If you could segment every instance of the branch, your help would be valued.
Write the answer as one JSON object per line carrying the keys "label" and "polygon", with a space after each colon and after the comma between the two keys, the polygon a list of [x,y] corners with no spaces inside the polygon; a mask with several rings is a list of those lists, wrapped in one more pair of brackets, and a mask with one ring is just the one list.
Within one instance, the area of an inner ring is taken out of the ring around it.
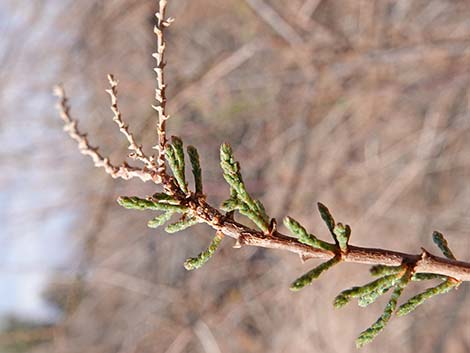
{"label": "branch", "polygon": [[80,132],[77,121],[72,118],[70,114],[70,106],[68,102],[68,99],[62,86],[59,85],[54,88],[54,95],[58,97],[59,100],[57,106],[60,116],[64,123],[64,130],[68,133],[71,138],[77,142],[79,150],[82,154],[89,156],[93,161],[95,167],[104,168],[105,172],[115,178],[121,178],[127,180],[133,178],[138,178],[145,182],[148,181],[154,181],[155,183],[159,183],[160,177],[153,171],[146,168],[139,168],[131,166],[126,163],[125,162],[118,166],[113,165],[110,161],[108,157],[104,157],[98,152],[98,148],[90,145],[86,134]]}
{"label": "branch", "polygon": [[[457,261],[444,236],[438,232],[433,232],[433,240],[446,258],[436,256],[423,249],[420,254],[409,254],[382,249],[359,247],[350,245],[351,227],[336,221],[328,208],[322,204],[318,204],[319,211],[334,241],[333,243],[326,242],[309,233],[299,222],[290,217],[284,218],[284,224],[295,237],[278,232],[276,219],[269,219],[262,203],[251,196],[244,183],[239,162],[235,160],[232,149],[227,144],[223,144],[220,150],[221,166],[226,181],[230,187],[230,197],[222,203],[223,213],[208,203],[200,185],[202,175],[198,158],[194,158],[196,151],[194,147],[189,148],[193,167],[196,184],[196,191],[190,191],[185,179],[185,168],[183,142],[178,138],[174,137],[168,147],[167,159],[177,182],[172,181],[174,188],[179,188],[179,192],[171,194],[160,193],[146,199],[135,197],[122,197],[117,201],[126,208],[141,210],[159,210],[165,213],[150,221],[149,226],[158,227],[168,221],[175,212],[183,215],[179,221],[166,227],[167,232],[172,233],[188,228],[197,223],[205,223],[215,229],[217,234],[207,250],[185,262],[185,268],[189,270],[201,267],[213,256],[222,240],[221,233],[236,240],[234,247],[252,246],[283,250],[298,254],[302,261],[314,258],[327,260],[299,277],[290,285],[291,290],[298,291],[309,285],[332,267],[342,262],[360,263],[372,265],[371,274],[380,278],[364,285],[345,290],[335,298],[334,306],[340,308],[356,297],[360,306],[367,306],[392,289],[392,294],[382,314],[375,323],[361,333],[355,342],[358,348],[370,342],[385,328],[394,313],[400,316],[408,314],[429,299],[457,288],[464,281],[470,281],[470,263]],[[398,308],[398,300],[410,281],[441,280],[441,284],[414,296]],[[259,229],[248,227],[235,221],[233,216],[236,210],[251,220]]]}
{"label": "branch", "polygon": [[129,131],[129,127],[123,122],[121,113],[118,106],[117,92],[117,88],[118,82],[112,74],[108,74],[108,80],[111,88],[105,91],[110,95],[111,101],[111,109],[114,114],[113,120],[118,126],[121,132],[126,138],[129,143],[129,150],[134,151],[129,156],[134,159],[140,160],[142,162],[151,170],[156,170],[156,165],[152,157],[147,157],[144,152],[142,146],[137,144],[132,133]]}
{"label": "branch", "polygon": [[[383,249],[360,247],[349,245],[347,254],[343,256],[342,261],[346,262],[373,265],[398,266],[404,263],[416,263],[415,270],[416,273],[432,273],[454,278],[460,281],[470,281],[470,263],[466,262],[448,259],[436,256],[423,249],[420,254],[409,254]],[[242,245],[260,247],[288,251],[299,255],[303,261],[311,259],[320,259],[327,260],[335,256],[334,252],[312,247],[302,243],[296,239],[278,232],[268,235],[229,219],[225,219],[216,209],[205,203],[199,210],[204,209],[207,211],[198,214],[201,220],[230,237],[236,240],[238,245]],[[217,224],[217,219],[224,219],[221,224]],[[197,213],[198,208],[193,210]]]}
{"label": "branch", "polygon": [[[159,141],[154,148],[158,150],[157,158],[146,156],[123,121],[117,103],[117,82],[112,75],[108,77],[111,87],[108,91],[111,97],[113,118],[128,141],[133,158],[145,163],[143,168],[132,167],[125,163],[119,166],[114,165],[89,144],[87,137],[78,130],[77,122],[71,118],[69,105],[63,87],[55,87],[55,93],[59,98],[58,108],[67,132],[78,144],[80,152],[91,157],[95,165],[102,168],[114,178],[129,179],[133,177],[163,185],[164,190],[144,199],[135,196],[118,198],[118,202],[125,208],[161,212],[148,222],[149,227],[156,228],[170,221],[173,216],[178,215],[179,219],[165,228],[168,233],[178,232],[199,223],[206,223],[217,232],[207,249],[184,261],[185,269],[192,270],[201,267],[213,256],[225,236],[235,239],[234,247],[253,246],[288,251],[299,255],[302,261],[313,259],[327,260],[301,276],[291,284],[291,289],[298,292],[332,267],[342,262],[372,265],[371,275],[380,277],[369,283],[344,290],[334,300],[334,307],[341,307],[356,297],[360,306],[367,306],[391,289],[392,294],[382,314],[377,321],[359,335],[356,343],[359,348],[375,338],[385,327],[394,313],[400,316],[408,314],[427,300],[437,295],[446,293],[456,288],[464,281],[470,281],[470,263],[457,261],[443,235],[438,232],[433,232],[433,240],[446,258],[437,256],[423,249],[420,254],[409,254],[383,249],[367,248],[350,245],[351,226],[336,221],[326,206],[318,204],[319,211],[333,239],[331,243],[320,239],[306,230],[300,223],[290,217],[284,218],[284,224],[293,236],[283,234],[278,231],[276,219],[269,218],[263,203],[251,196],[244,183],[239,162],[235,160],[231,147],[226,144],[221,145],[220,156],[223,175],[230,188],[230,196],[219,209],[207,203],[203,188],[201,167],[197,150],[192,145],[187,148],[196,190],[191,191],[186,180],[183,140],[173,136],[169,144],[166,136],[165,123],[169,116],[166,112],[166,84],[164,78],[165,30],[173,20],[165,18],[166,0],[159,0],[159,9],[156,14],[157,22],[154,29],[157,39],[157,51],[153,54],[157,63],[155,68],[157,84],[155,95],[158,105],[154,107],[158,114],[157,132]],[[398,300],[410,281],[418,281],[439,279],[440,284],[414,296],[398,308]],[[252,228],[235,221],[234,215],[237,211],[248,218],[258,229]],[[172,175],[166,169],[167,162]]]}
{"label": "branch", "polygon": [[172,18],[165,19],[165,13],[167,4],[167,0],[159,0],[159,9],[155,15],[157,19],[156,25],[154,27],[154,32],[157,38],[157,51],[152,55],[156,61],[156,66],[154,69],[156,76],[157,86],[155,90],[155,98],[158,104],[151,106],[158,112],[158,119],[157,132],[159,140],[158,144],[153,147],[158,150],[157,162],[158,168],[158,173],[162,175],[166,173],[165,160],[165,151],[167,142],[166,133],[166,120],[168,120],[170,116],[166,113],[166,85],[164,77],[165,57],[165,52],[166,44],[164,35],[165,29],[173,22]]}

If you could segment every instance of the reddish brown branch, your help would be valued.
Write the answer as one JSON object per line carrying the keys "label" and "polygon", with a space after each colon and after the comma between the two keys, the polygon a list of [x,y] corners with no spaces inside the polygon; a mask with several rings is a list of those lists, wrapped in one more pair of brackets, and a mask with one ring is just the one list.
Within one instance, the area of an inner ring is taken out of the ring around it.
{"label": "reddish brown branch", "polygon": [[[192,209],[195,215],[215,229],[236,240],[236,247],[247,245],[289,251],[298,254],[302,260],[315,259],[329,259],[336,255],[332,252],[315,248],[301,243],[295,238],[290,237],[276,231],[269,235],[240,224],[229,217],[223,216],[218,210],[207,204],[203,199],[186,202],[188,206]],[[470,263],[435,256],[423,249],[420,254],[409,254],[382,249],[349,246],[347,253],[343,255],[342,260],[346,262],[376,265],[398,266],[404,263],[413,263],[415,273],[433,273],[451,277],[460,281],[470,281]]]}

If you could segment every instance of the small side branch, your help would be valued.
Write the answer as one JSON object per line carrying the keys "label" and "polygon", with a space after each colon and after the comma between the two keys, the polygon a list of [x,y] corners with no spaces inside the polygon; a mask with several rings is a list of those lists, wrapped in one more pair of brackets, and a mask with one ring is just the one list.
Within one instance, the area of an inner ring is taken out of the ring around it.
{"label": "small side branch", "polygon": [[108,80],[111,88],[105,91],[110,95],[111,101],[111,109],[114,115],[113,120],[118,126],[120,131],[126,138],[129,144],[128,149],[132,151],[132,152],[129,156],[134,159],[138,160],[145,164],[149,169],[156,171],[156,165],[152,157],[147,157],[144,152],[142,146],[137,144],[133,135],[130,131],[128,125],[126,125],[122,119],[122,114],[118,107],[117,90],[118,81],[114,77],[112,74],[108,74]]}
{"label": "small side branch", "polygon": [[138,178],[145,182],[146,181],[158,182],[158,176],[150,170],[146,168],[139,168],[131,166],[126,163],[125,162],[118,166],[113,165],[108,157],[104,157],[98,152],[98,148],[90,145],[86,134],[80,132],[77,121],[72,118],[70,114],[70,106],[68,102],[68,99],[62,86],[56,86],[54,89],[54,93],[59,99],[57,106],[60,116],[64,123],[64,130],[68,133],[71,138],[77,142],[79,150],[82,154],[89,156],[93,161],[95,167],[104,168],[105,172],[115,178],[121,178],[127,180],[133,178]]}

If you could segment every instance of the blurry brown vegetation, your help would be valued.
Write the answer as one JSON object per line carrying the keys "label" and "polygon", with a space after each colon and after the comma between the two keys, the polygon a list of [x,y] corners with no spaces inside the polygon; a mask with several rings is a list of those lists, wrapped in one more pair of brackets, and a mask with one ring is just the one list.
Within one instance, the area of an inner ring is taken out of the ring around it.
{"label": "blurry brown vegetation", "polygon": [[[445,233],[458,258],[469,261],[470,189],[470,92],[470,4],[466,1],[362,1],[172,0],[168,14],[177,18],[168,33],[167,72],[170,121],[167,129],[200,149],[206,189],[214,204],[229,194],[218,166],[218,147],[223,140],[231,143],[243,165],[249,189],[262,199],[273,218],[291,214],[311,229],[326,236],[314,206],[320,199],[353,228],[352,243],[415,252],[420,245],[431,247],[430,233],[436,228]],[[302,293],[290,293],[288,283],[307,268],[293,255],[258,249],[233,250],[227,240],[219,254],[203,270],[187,273],[181,263],[204,247],[210,236],[205,225],[174,237],[145,227],[148,216],[120,209],[114,201],[121,194],[143,195],[154,191],[150,184],[112,180],[78,152],[61,129],[49,93],[53,82],[63,81],[68,89],[74,113],[95,143],[120,162],[127,147],[112,122],[106,92],[106,72],[113,72],[120,81],[120,108],[145,146],[155,142],[153,102],[153,16],[156,1],[36,1],[27,3],[5,0],[3,5],[19,17],[21,26],[2,25],[2,45],[7,47],[0,74],[3,94],[0,102],[1,126],[24,129],[46,126],[49,134],[35,136],[33,147],[3,151],[4,168],[15,171],[34,170],[43,176],[31,182],[39,189],[58,183],[67,194],[53,208],[72,207],[77,212],[68,236],[83,247],[76,273],[58,271],[46,296],[65,311],[53,329],[32,327],[0,333],[0,345],[38,352],[355,352],[354,337],[377,318],[383,307],[378,304],[367,310],[352,305],[337,312],[330,303],[339,290],[367,279],[367,267],[357,265],[337,268]],[[470,352],[470,318],[468,286],[464,285],[457,291],[426,304],[409,317],[397,319],[363,352]],[[35,217],[54,216],[54,211],[37,204]],[[7,172],[0,179],[2,188],[12,184]]]}

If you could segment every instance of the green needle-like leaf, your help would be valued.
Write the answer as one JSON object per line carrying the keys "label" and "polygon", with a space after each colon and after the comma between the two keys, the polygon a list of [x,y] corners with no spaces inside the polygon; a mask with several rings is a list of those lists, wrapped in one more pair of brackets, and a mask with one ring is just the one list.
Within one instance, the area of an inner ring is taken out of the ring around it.
{"label": "green needle-like leaf", "polygon": [[298,291],[305,287],[305,286],[309,285],[322,274],[322,273],[341,261],[340,257],[335,256],[329,260],[321,264],[315,268],[306,273],[293,282],[289,288],[293,291]]}
{"label": "green needle-like leaf", "polygon": [[241,213],[247,216],[264,232],[268,232],[269,223],[269,219],[261,202],[252,198],[247,191],[240,170],[240,165],[235,159],[231,147],[227,144],[222,144],[220,151],[221,169],[222,167],[224,178],[229,185],[231,190],[231,198],[239,200],[239,208]]}
{"label": "green needle-like leaf", "polygon": [[[357,286],[343,291],[335,298],[334,303],[335,308],[339,308],[347,304],[352,298],[365,297],[374,292],[378,293],[372,294],[372,298],[376,298],[382,294],[385,293],[384,288],[389,288],[395,285],[399,281],[401,277],[397,274],[392,274],[385,276],[361,286]],[[363,303],[365,304],[365,300]]]}
{"label": "green needle-like leaf", "polygon": [[166,227],[165,230],[168,233],[175,233],[186,229],[196,224],[200,223],[200,222],[197,218],[193,217],[187,217],[183,216],[183,218],[177,222],[171,224]]}
{"label": "green needle-like leaf", "polygon": [[223,233],[217,233],[207,249],[199,254],[197,257],[190,258],[185,261],[184,266],[186,270],[192,270],[197,269],[203,266],[215,253],[221,242],[223,237]]}
{"label": "green needle-like leaf", "polygon": [[340,248],[343,252],[347,251],[348,245],[349,240],[351,232],[351,229],[349,225],[344,225],[341,223],[339,223],[334,227],[333,232],[336,237],[336,239]]}
{"label": "green needle-like leaf", "polygon": [[375,265],[370,268],[370,272],[372,276],[385,276],[395,274],[400,272],[403,270],[403,266],[391,266],[379,265]]}
{"label": "green needle-like leaf", "polygon": [[189,156],[192,167],[192,172],[194,177],[195,183],[195,192],[198,194],[203,194],[202,173],[200,165],[200,161],[199,156],[197,149],[193,146],[188,146],[187,149],[188,156]]}
{"label": "green needle-like leaf", "polygon": [[336,252],[336,246],[332,244],[323,241],[319,239],[313,235],[308,233],[305,229],[299,222],[294,219],[290,217],[285,217],[283,221],[284,225],[288,228],[290,232],[298,237],[299,241],[304,244],[309,245],[315,248],[320,249]]}
{"label": "green needle-like leaf", "polygon": [[226,212],[230,212],[236,210],[240,208],[240,204],[238,199],[229,198],[223,202],[220,208],[224,211]]}
{"label": "green needle-like leaf", "polygon": [[268,226],[266,225],[266,221],[261,214],[256,211],[252,210],[247,204],[242,203],[237,209],[239,210],[241,214],[248,217],[257,227],[265,232],[268,230]]}
{"label": "green needle-like leaf", "polygon": [[187,209],[186,207],[178,205],[174,205],[161,202],[157,202],[149,200],[136,197],[127,197],[123,196],[118,198],[117,202],[122,206],[128,209],[145,210],[155,210],[164,211],[179,212],[181,213],[186,211]]}
{"label": "green needle-like leaf", "polygon": [[187,185],[185,179],[185,168],[184,155],[183,144],[180,138],[172,137],[172,143],[167,146],[169,147],[165,149],[166,153],[166,158],[174,176],[180,188],[184,193],[188,193]]}
{"label": "green needle-like leaf", "polygon": [[438,279],[441,280],[447,280],[447,278],[446,276],[430,273],[417,273],[413,275],[412,280],[415,281],[421,281]]}
{"label": "green needle-like leaf", "polygon": [[434,231],[433,234],[433,240],[436,245],[437,245],[444,255],[446,257],[454,260],[456,259],[454,255],[448,245],[447,241],[442,233],[438,232],[439,231]]}
{"label": "green needle-like leaf", "polygon": [[403,290],[409,282],[411,278],[411,271],[408,270],[401,278],[399,282],[396,286],[393,292],[389,301],[386,306],[383,314],[379,318],[371,327],[366,330],[362,332],[356,340],[356,346],[359,348],[372,341],[385,327],[389,321],[392,315],[396,308],[398,300]]}
{"label": "green needle-like leaf", "polygon": [[170,220],[170,219],[173,214],[173,212],[166,212],[154,218],[148,222],[148,227],[153,228],[157,228],[165,223]]}
{"label": "green needle-like leaf", "polygon": [[334,236],[335,221],[331,214],[329,210],[324,204],[320,203],[317,204],[322,220],[323,219],[331,233]]}
{"label": "green needle-like leaf", "polygon": [[444,294],[456,287],[459,283],[455,281],[448,280],[443,283],[437,286],[428,289],[421,293],[410,298],[407,302],[400,306],[397,312],[397,316],[403,316],[411,312],[416,309],[419,305],[423,304],[426,300],[436,295]]}
{"label": "green needle-like leaf", "polygon": [[153,201],[170,204],[179,205],[180,202],[172,196],[165,193],[156,193],[152,195],[151,200]]}

